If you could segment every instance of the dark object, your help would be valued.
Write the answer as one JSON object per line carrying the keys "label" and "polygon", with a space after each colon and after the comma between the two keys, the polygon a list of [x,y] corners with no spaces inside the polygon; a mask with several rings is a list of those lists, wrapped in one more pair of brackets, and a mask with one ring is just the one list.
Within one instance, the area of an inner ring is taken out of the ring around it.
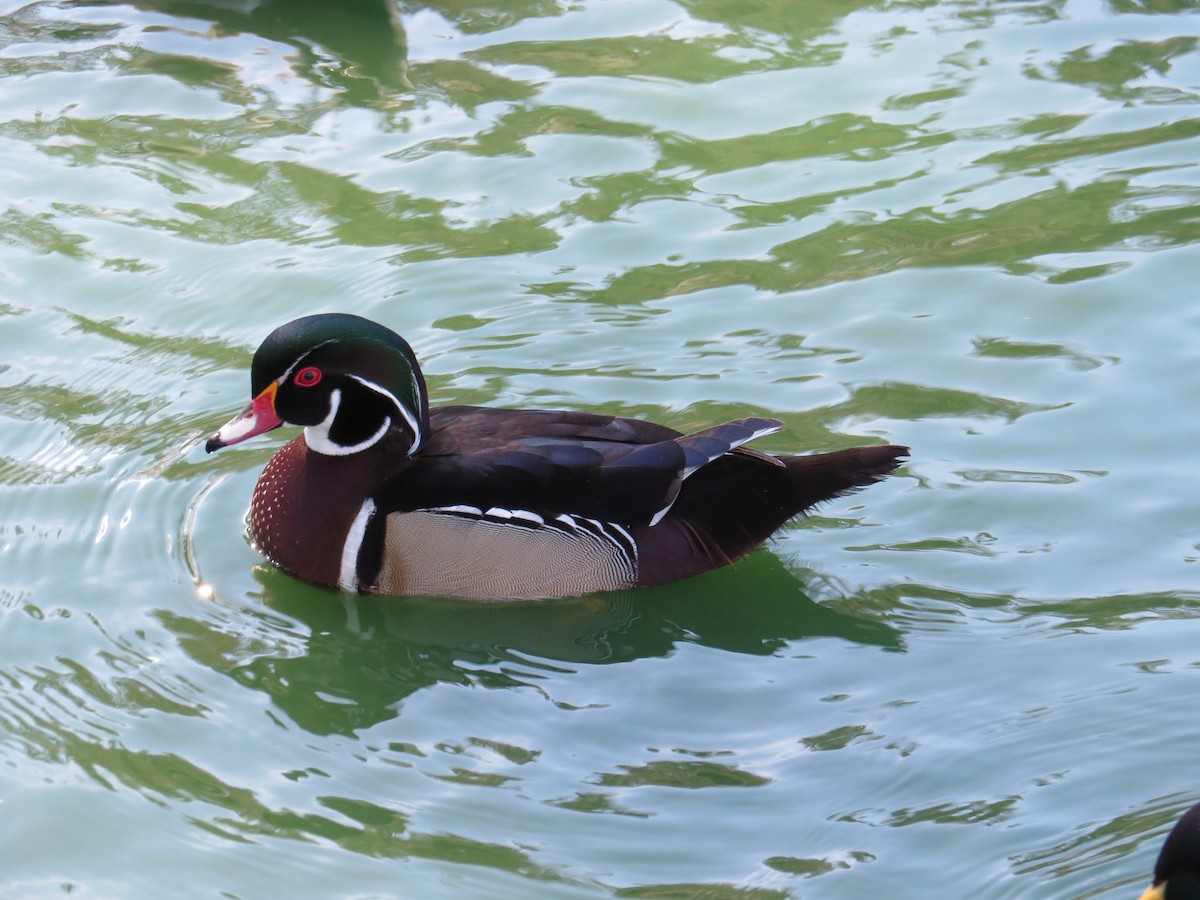
{"label": "dark object", "polygon": [[1152,885],[1145,890],[1139,900],[1200,900],[1200,802],[1188,810],[1175,825],[1165,841],[1155,865]]}

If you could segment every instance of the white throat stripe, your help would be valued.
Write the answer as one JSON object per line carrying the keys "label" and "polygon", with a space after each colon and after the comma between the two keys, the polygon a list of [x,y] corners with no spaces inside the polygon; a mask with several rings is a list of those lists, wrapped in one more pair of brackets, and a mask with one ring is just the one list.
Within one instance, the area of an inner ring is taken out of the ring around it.
{"label": "white throat stripe", "polygon": [[367,527],[376,507],[374,501],[368,498],[360,508],[348,531],[342,553],[338,584],[344,591],[358,591],[358,558]]}

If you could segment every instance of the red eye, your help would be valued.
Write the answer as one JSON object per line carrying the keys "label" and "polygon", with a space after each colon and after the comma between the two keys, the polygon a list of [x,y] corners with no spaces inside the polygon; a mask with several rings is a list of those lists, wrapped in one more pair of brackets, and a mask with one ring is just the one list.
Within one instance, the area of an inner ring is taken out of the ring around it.
{"label": "red eye", "polygon": [[313,387],[321,381],[322,373],[320,369],[312,365],[301,370],[294,376],[293,380],[296,385],[303,387]]}

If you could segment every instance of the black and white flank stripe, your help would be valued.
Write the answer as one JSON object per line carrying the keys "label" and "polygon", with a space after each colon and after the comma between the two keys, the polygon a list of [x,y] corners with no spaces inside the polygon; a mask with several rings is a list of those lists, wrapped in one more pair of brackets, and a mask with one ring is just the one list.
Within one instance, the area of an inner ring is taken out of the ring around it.
{"label": "black and white flank stripe", "polygon": [[559,514],[551,518],[547,518],[535,512],[494,507],[484,510],[466,504],[425,509],[430,513],[455,516],[488,524],[535,530],[546,529],[557,531],[584,540],[594,540],[607,542],[624,557],[631,569],[636,571],[638,553],[636,543],[629,531],[619,524],[571,514]]}

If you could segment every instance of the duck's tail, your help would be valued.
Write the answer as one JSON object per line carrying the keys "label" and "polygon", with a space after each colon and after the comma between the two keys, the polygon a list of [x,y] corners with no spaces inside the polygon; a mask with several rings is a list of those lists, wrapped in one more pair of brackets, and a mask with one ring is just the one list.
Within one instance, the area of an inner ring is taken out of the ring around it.
{"label": "duck's tail", "polygon": [[726,565],[754,550],[782,525],[820,503],[857,491],[886,477],[910,454],[906,446],[887,445],[854,448],[809,456],[761,458],[761,453],[729,453],[700,468],[684,482],[677,501],[658,524],[637,529],[635,535],[639,550],[638,583],[644,585],[664,583]]}

